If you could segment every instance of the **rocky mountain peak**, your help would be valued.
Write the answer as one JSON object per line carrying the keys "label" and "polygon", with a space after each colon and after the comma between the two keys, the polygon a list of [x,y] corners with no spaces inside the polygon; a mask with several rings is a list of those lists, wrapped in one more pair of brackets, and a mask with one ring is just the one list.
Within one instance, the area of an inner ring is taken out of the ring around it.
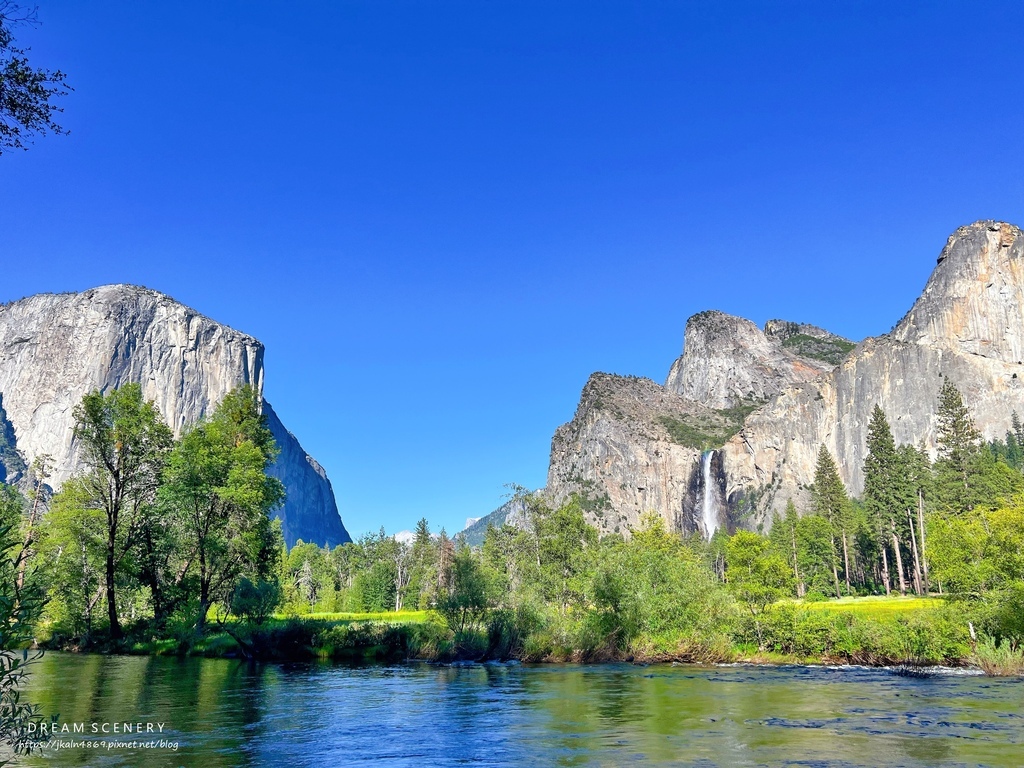
{"label": "rocky mountain peak", "polygon": [[665,385],[670,391],[715,409],[726,409],[767,400],[792,384],[811,380],[832,367],[853,347],[853,343],[814,326],[779,320],[768,321],[763,332],[751,321],[717,311],[705,311],[688,318],[685,330],[683,355],[672,365]]}
{"label": "rocky mountain peak", "polygon": [[[93,390],[108,391],[128,383],[138,383],[176,434],[208,413],[233,388],[247,383],[262,393],[264,380],[264,347],[257,339],[216,322],[158,291],[125,283],[97,287],[80,293],[38,294],[0,306],[0,402],[4,411],[0,421],[5,475],[13,481],[12,469],[46,453],[55,459],[50,483],[56,488],[79,468],[78,447],[73,438],[73,411],[84,395]],[[337,544],[348,540],[326,475],[284,427],[265,402],[270,425],[283,452],[271,470],[284,481],[289,496],[281,513],[289,545],[297,539]]]}
{"label": "rocky mountain peak", "polygon": [[699,530],[711,493],[714,508],[728,510],[717,522],[730,526],[770,526],[773,512],[782,510],[789,499],[806,510],[818,451],[823,444],[835,456],[849,493],[862,494],[867,425],[876,403],[887,415],[896,441],[935,450],[937,392],[949,380],[964,394],[976,425],[987,439],[1004,436],[1014,411],[1024,415],[1024,235],[1018,227],[1004,222],[980,221],[956,230],[947,242],[921,296],[891,333],[856,344],[816,326],[783,320],[768,320],[763,330],[747,320],[716,311],[697,313],[686,324],[683,355],[673,363],[664,388],[648,380],[596,375],[588,382],[573,420],[559,428],[553,439],[546,494],[557,500],[574,491],[588,499],[591,520],[605,533],[636,523],[643,512],[656,509],[669,524],[684,530]]}
{"label": "rocky mountain peak", "polygon": [[1024,362],[1024,233],[1016,226],[1008,223],[986,220],[962,227],[950,236],[920,297],[891,334],[894,340],[946,348],[1005,362]]}

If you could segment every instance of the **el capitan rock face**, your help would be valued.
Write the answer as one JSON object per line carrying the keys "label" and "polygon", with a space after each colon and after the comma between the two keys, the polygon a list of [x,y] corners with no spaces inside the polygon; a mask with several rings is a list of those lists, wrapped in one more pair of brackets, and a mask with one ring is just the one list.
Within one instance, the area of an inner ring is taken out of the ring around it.
{"label": "el capitan rock face", "polygon": [[[36,295],[0,306],[0,396],[5,417],[0,419],[0,432],[14,436],[16,452],[24,462],[46,453],[55,459],[50,483],[57,488],[78,469],[78,448],[73,439],[73,410],[85,394],[96,389],[106,391],[134,381],[141,385],[144,397],[153,401],[176,434],[211,411],[226,393],[245,383],[263,391],[263,346],[259,341],[214,321],[156,291],[128,285],[109,285],[78,293]],[[316,464],[281,425],[267,403],[268,416],[282,452],[272,472],[285,481],[289,497],[280,513],[286,533],[294,528],[316,535],[317,542],[335,544],[350,540],[338,516],[329,482]],[[18,480],[20,462],[4,461],[8,480]]]}
{"label": "el capitan rock face", "polygon": [[1024,238],[1019,227],[985,220],[958,230],[949,239],[920,298],[891,333],[855,344],[814,326],[771,320],[762,331],[749,321],[712,311],[692,316],[686,326],[683,355],[672,366],[664,388],[651,381],[596,374],[588,382],[573,420],[559,428],[553,438],[546,496],[558,501],[574,491],[591,499],[588,515],[604,531],[637,523],[642,512],[653,509],[679,530],[704,530],[703,507],[714,505],[721,526],[770,526],[772,511],[781,510],[789,498],[806,508],[819,446],[824,444],[834,453],[850,493],[862,493],[867,423],[876,402],[887,413],[897,442],[925,445],[934,455],[936,396],[945,377],[963,391],[978,427],[988,439],[1004,435],[1014,410],[1024,415]]}

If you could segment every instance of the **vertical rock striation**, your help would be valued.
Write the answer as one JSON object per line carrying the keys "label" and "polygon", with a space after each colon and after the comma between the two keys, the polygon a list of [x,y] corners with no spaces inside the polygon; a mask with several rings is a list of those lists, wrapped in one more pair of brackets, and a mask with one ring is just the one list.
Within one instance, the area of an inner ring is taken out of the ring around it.
{"label": "vertical rock striation", "polygon": [[736,502],[743,496],[756,521],[767,522],[773,510],[780,510],[788,498],[807,501],[805,486],[812,480],[818,447],[824,444],[834,453],[848,490],[856,496],[863,492],[863,465],[870,412],[877,402],[888,415],[897,442],[924,445],[934,458],[937,396],[944,379],[950,379],[964,394],[976,423],[987,439],[1003,437],[1014,411],[1024,414],[1024,236],[1019,228],[1005,223],[982,221],[960,229],[950,237],[921,296],[890,334],[865,340],[836,368],[811,382],[788,388],[748,419],[742,431],[725,446],[729,494]]}
{"label": "vertical rock striation", "polygon": [[[73,439],[74,409],[88,391],[107,391],[130,382],[140,383],[145,398],[152,400],[176,434],[211,411],[229,390],[246,383],[263,392],[263,346],[259,341],[212,320],[158,292],[130,285],[109,285],[78,293],[36,295],[0,306],[0,399],[4,412],[4,433],[14,436],[14,449],[24,462],[46,453],[55,459],[50,483],[57,487],[79,468],[78,447]],[[290,518],[317,521],[325,535],[320,540],[336,543],[349,539],[339,519],[329,483],[322,474],[316,481],[301,468],[309,459],[293,439],[294,445],[283,451],[274,472],[293,481],[303,479],[298,487],[288,487],[289,497],[280,514],[288,531]],[[4,463],[9,481],[19,480],[9,459]]]}

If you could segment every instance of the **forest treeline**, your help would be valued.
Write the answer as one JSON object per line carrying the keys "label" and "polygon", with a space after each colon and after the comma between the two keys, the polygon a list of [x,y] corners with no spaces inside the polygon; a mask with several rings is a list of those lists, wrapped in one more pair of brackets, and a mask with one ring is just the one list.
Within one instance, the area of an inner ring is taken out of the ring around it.
{"label": "forest treeline", "polygon": [[[923,446],[897,445],[885,413],[876,405],[868,430],[864,496],[850,499],[833,456],[821,446],[808,509],[798,510],[791,501],[766,533],[720,531],[709,541],[667,530],[660,516],[650,512],[628,535],[598,536],[575,497],[554,509],[538,496],[519,491],[524,511],[519,524],[488,528],[482,547],[474,549],[443,531],[432,535],[427,520],[420,520],[411,541],[401,542],[381,531],[331,550],[300,542],[282,561],[280,576],[284,606],[290,614],[428,609],[438,612],[455,635],[481,647],[483,635],[505,646],[510,626],[520,654],[530,658],[618,657],[638,650],[678,657],[689,647],[696,657],[718,657],[724,648],[746,643],[763,650],[877,660],[919,656],[945,660],[964,659],[976,648],[976,631],[1007,651],[1018,652],[1024,633],[1024,429],[1016,413],[1006,415],[1010,428],[1002,440],[984,442],[958,389],[947,381],[936,398],[937,459],[931,462]],[[857,636],[850,624],[821,627],[823,612],[803,614],[812,637],[800,645],[792,604],[773,605],[791,598],[810,602],[850,596],[886,594],[943,596],[915,630],[896,621],[882,640]]]}
{"label": "forest treeline", "polygon": [[[6,485],[0,498],[0,529],[7,544],[8,604],[40,607],[18,619],[53,647],[190,652],[212,635],[229,636],[228,646],[241,655],[282,655],[281,644],[308,652],[358,642],[348,627],[326,627],[331,614],[427,611],[432,620],[398,640],[404,653],[432,658],[602,659],[615,658],[725,659],[742,652],[881,662],[903,659],[962,661],[987,643],[1004,654],[1020,654],[1024,630],[1024,432],[1017,414],[1008,414],[1005,439],[984,442],[959,391],[947,381],[936,402],[938,456],[933,463],[921,446],[897,445],[883,410],[875,407],[868,431],[863,498],[850,499],[833,456],[821,447],[807,510],[790,503],[766,533],[718,531],[711,541],[667,529],[661,517],[651,511],[629,532],[599,537],[575,496],[558,506],[519,488],[522,517],[516,524],[490,528],[477,549],[421,520],[407,541],[379,532],[331,549],[303,542],[286,551],[274,513],[285,491],[266,471],[277,451],[252,388],[234,390],[210,415],[175,438],[137,386],[87,395],[75,412],[75,436],[84,468],[47,499],[45,460],[34,463],[19,491]],[[937,597],[927,610],[873,621],[856,614],[807,610],[810,604],[842,597],[897,593]],[[302,629],[282,640],[281,621]]]}

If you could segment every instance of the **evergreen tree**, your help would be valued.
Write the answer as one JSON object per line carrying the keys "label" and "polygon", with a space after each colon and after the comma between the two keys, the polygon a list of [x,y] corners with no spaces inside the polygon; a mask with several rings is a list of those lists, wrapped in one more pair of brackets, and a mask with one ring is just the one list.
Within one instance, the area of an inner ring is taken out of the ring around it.
{"label": "evergreen tree", "polygon": [[791,498],[787,503],[783,516],[776,513],[769,536],[771,542],[776,553],[782,557],[792,567],[797,598],[804,597],[806,590],[805,583],[801,577],[799,551],[797,531],[799,516]]}
{"label": "evergreen tree", "polygon": [[828,449],[823,444],[819,451],[812,494],[816,513],[827,520],[830,528],[832,551],[832,568],[836,597],[841,597],[840,592],[837,562],[840,556],[836,543],[837,534],[841,540],[847,593],[850,594],[848,544],[846,527],[848,522],[849,500],[835,461]]}
{"label": "evergreen tree", "polygon": [[880,406],[876,404],[869,422],[867,441],[867,453],[864,466],[864,497],[871,523],[874,529],[882,562],[881,574],[886,593],[891,592],[891,575],[887,553],[890,548],[890,532],[895,525],[896,511],[901,506],[901,467],[894,440],[888,421]]}
{"label": "evergreen tree", "polygon": [[947,378],[939,393],[937,417],[937,434],[938,458],[935,465],[937,501],[951,512],[961,513],[971,510],[977,501],[972,484],[977,468],[977,461],[981,452],[981,436],[972,419],[961,393]]}

